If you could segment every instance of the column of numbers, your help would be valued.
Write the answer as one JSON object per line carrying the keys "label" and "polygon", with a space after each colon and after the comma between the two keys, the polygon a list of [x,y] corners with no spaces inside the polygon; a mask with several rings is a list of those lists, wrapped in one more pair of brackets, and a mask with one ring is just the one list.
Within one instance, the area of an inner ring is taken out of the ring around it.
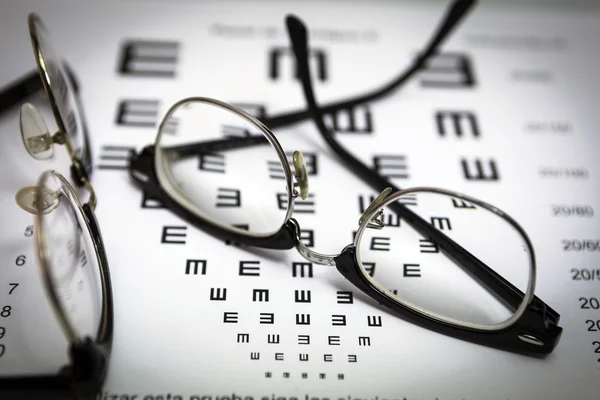
{"label": "column of numbers", "polygon": [[[12,271],[18,272],[18,269],[24,268],[30,261],[28,255],[20,253],[11,255],[10,259],[4,260],[7,272],[3,275],[9,279],[3,282],[0,288],[0,361],[10,352],[10,346],[6,343],[13,333],[11,329],[11,322],[15,317],[17,310],[14,304],[14,300],[18,292],[22,289],[20,279],[18,279],[18,274],[13,273]],[[33,225],[29,225],[25,227],[23,235],[26,238],[31,238],[33,235]]]}

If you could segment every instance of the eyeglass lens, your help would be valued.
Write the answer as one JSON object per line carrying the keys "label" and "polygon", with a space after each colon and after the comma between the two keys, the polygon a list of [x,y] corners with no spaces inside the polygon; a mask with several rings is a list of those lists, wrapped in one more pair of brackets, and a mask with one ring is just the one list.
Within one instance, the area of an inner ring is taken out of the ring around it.
{"label": "eyeglass lens", "polygon": [[[387,205],[379,218],[383,229],[366,228],[357,247],[362,270],[366,277],[399,302],[423,313],[433,314],[437,319],[460,325],[476,325],[481,328],[490,329],[507,321],[516,314],[516,309],[507,305],[475,277],[456,263],[445,249],[429,237],[419,233]],[[418,192],[401,197],[398,201],[429,223],[435,229],[448,237],[525,293],[532,278],[530,251],[527,241],[513,225],[497,214],[460,198],[432,192]]]}
{"label": "eyeglass lens", "polygon": [[89,336],[95,338],[99,326],[101,309],[101,287],[100,270],[91,235],[87,227],[81,210],[76,208],[71,190],[66,186],[66,182],[53,173],[45,173],[40,180],[40,186],[46,189],[38,195],[38,209],[44,210],[39,215],[42,220],[39,240],[44,242],[39,244],[46,256],[50,284],[58,299],[60,306],[79,337]]}
{"label": "eyeglass lens", "polygon": [[[288,208],[288,191],[281,156],[277,150],[265,140],[264,132],[257,126],[230,110],[206,102],[194,101],[178,107],[164,122],[156,144],[157,160],[157,171],[161,185],[169,194],[191,211],[220,225],[257,235],[264,235],[277,232],[283,224]],[[238,136],[251,136],[260,138],[263,144],[248,146],[236,149],[219,148],[215,150],[207,145],[212,142]],[[177,150],[193,143],[207,143],[206,150],[189,155]],[[252,185],[253,190],[240,190]]]}

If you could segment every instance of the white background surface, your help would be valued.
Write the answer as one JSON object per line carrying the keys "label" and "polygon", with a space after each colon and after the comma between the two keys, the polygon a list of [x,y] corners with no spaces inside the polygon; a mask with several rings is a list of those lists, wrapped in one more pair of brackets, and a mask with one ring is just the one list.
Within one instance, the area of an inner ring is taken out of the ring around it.
{"label": "white background surface", "polygon": [[[524,226],[532,239],[538,258],[537,295],[560,313],[564,334],[555,352],[545,359],[529,358],[449,338],[402,321],[355,291],[355,303],[347,307],[336,303],[336,290],[354,290],[333,268],[315,266],[314,279],[292,278],[291,262],[303,260],[295,251],[271,252],[233,248],[189,225],[186,245],[160,245],[163,225],[188,225],[165,210],[140,209],[141,193],[124,171],[95,170],[93,181],[99,200],[97,213],[106,245],[112,275],[115,306],[115,337],[106,392],[152,398],[160,394],[212,396],[292,397],[446,399],[594,399],[600,392],[600,363],[592,342],[600,340],[600,332],[588,332],[584,321],[600,319],[600,311],[579,309],[578,297],[600,297],[600,281],[572,281],[571,268],[598,269],[598,252],[563,252],[562,239],[600,239],[597,217],[553,217],[552,204],[589,205],[600,211],[597,125],[600,84],[597,73],[600,27],[596,11],[528,8],[485,4],[475,9],[443,48],[470,53],[478,85],[470,90],[421,89],[415,81],[389,100],[372,106],[378,127],[374,137],[342,139],[368,161],[373,153],[405,153],[410,163],[410,178],[396,182],[402,187],[436,185],[466,192],[502,207]],[[1,83],[35,67],[25,20],[31,10],[40,14],[61,51],[79,77],[97,165],[103,144],[142,147],[154,140],[154,130],[116,126],[117,103],[124,98],[161,99],[161,114],[174,100],[191,95],[211,96],[227,101],[259,101],[267,104],[269,113],[303,106],[302,90],[293,78],[275,82],[267,79],[267,51],[272,45],[286,45],[283,18],[289,11],[301,16],[312,29],[328,28],[376,31],[376,41],[342,43],[316,39],[314,43],[328,50],[331,79],[319,88],[320,99],[337,98],[375,87],[393,77],[423,45],[443,13],[442,3],[320,4],[264,3],[52,2],[4,2],[0,22]],[[32,218],[14,204],[14,194],[20,187],[33,184],[42,171],[52,166],[68,176],[66,163],[43,164],[29,161],[18,136],[17,107],[0,120],[0,210],[1,276],[0,306],[10,302],[15,312],[4,341],[9,351],[0,361],[1,373],[53,372],[64,362],[64,346],[37,284],[32,242],[22,234]],[[333,252],[351,242],[351,232],[358,217],[357,194],[372,194],[367,186],[344,170],[322,142],[312,124],[304,123],[275,132],[285,148],[319,152],[321,173],[310,183],[317,200],[317,214],[296,216],[302,226],[315,230],[316,251]],[[118,75],[119,46],[125,37],[180,41],[180,58],[175,79],[143,79]],[[469,109],[476,113],[482,134],[479,140],[438,137],[432,116],[437,109]],[[488,48],[475,45],[473,35],[564,39],[564,49]],[[461,176],[460,157],[495,158],[501,174],[500,182],[468,182]],[[226,38],[213,35],[215,23],[279,28],[276,37]],[[538,173],[541,167],[588,169],[588,179],[544,178]],[[569,122],[573,128],[568,134],[532,133],[525,128],[529,122]],[[547,71],[552,78],[548,83],[514,82],[514,71]],[[207,275],[184,275],[185,259],[207,259]],[[260,260],[260,277],[238,277],[240,260]],[[313,304],[297,304],[292,301],[295,289],[312,289]],[[251,302],[254,288],[271,288],[270,303]],[[209,302],[212,287],[228,287],[227,302]],[[311,313],[313,323],[305,329],[294,322],[296,313]],[[330,315],[348,314],[348,327],[331,327]],[[239,311],[238,325],[221,323],[224,311]],[[275,325],[259,325],[260,312],[275,312]],[[3,286],[20,281],[18,297],[8,299]],[[383,328],[367,327],[366,317],[382,316]],[[297,345],[297,334],[311,334],[311,345],[307,348]],[[13,264],[17,255],[26,253],[28,262],[21,270]],[[357,336],[370,335],[372,347],[358,347]],[[251,343],[236,344],[236,334],[250,332]],[[342,346],[327,346],[328,335],[340,335]],[[266,335],[280,333],[282,344],[267,344]],[[310,353],[309,362],[298,362],[298,353]],[[261,360],[251,362],[249,352],[261,352]],[[347,363],[347,354],[357,354],[358,363]],[[323,363],[325,353],[334,355],[334,363]],[[285,361],[274,361],[275,352],[285,353]]]}

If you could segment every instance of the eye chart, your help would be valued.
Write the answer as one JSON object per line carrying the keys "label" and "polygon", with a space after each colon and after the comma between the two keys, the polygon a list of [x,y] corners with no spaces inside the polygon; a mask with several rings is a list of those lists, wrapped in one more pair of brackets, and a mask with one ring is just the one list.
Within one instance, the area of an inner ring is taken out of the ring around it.
{"label": "eye chart", "polygon": [[[216,239],[182,220],[135,186],[126,169],[131,154],[154,141],[159,121],[172,103],[186,96],[207,96],[236,104],[259,118],[305,107],[283,21],[289,12],[302,18],[309,28],[310,58],[318,99],[322,103],[361,94],[391,80],[417,56],[443,16],[447,3],[361,2],[116,2],[24,1],[2,5],[1,25],[3,65],[0,82],[7,83],[35,67],[26,25],[27,12],[35,11],[43,18],[56,46],[77,74],[94,156],[93,184],[98,198],[97,214],[106,248],[113,283],[115,331],[108,378],[98,400],[373,399],[592,399],[600,396],[600,245],[598,175],[598,66],[600,19],[598,9],[481,4],[461,23],[432,62],[407,85],[384,100],[328,115],[328,122],[343,143],[362,160],[401,187],[438,186],[471,194],[505,210],[525,228],[535,248],[538,266],[535,294],[559,313],[564,333],[555,351],[545,358],[534,358],[484,347],[429,331],[398,318],[350,284],[334,268],[310,264],[294,250],[274,251],[249,248]],[[18,106],[0,116],[0,214],[0,371],[2,375],[53,373],[66,362],[66,342],[51,313],[37,273],[31,216],[17,207],[13,196],[21,187],[33,185],[43,170],[54,168],[68,177],[67,157],[59,147],[51,163],[29,160],[18,134]],[[351,242],[361,214],[377,193],[348,171],[325,144],[310,120],[273,130],[286,152],[303,151],[308,163],[310,197],[296,203],[294,215],[303,230],[303,241],[316,251],[334,254]],[[238,207],[246,191],[259,190],[249,182],[242,187],[226,188],[219,198],[224,207]],[[426,258],[431,249],[425,244],[404,277],[417,280],[428,273]],[[197,167],[227,175],[227,160],[200,156]],[[42,92],[29,99],[53,122]],[[284,183],[280,193],[272,193],[272,207],[283,207]],[[278,174],[265,159],[263,173],[277,180]],[[384,252],[390,244],[383,238],[372,245]],[[491,247],[496,239],[488,232]]]}

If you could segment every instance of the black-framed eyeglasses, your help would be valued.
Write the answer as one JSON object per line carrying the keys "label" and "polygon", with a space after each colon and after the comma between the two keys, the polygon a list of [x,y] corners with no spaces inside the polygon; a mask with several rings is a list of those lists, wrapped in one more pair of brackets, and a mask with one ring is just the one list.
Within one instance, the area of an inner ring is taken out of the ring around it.
{"label": "black-framed eyeglasses", "polygon": [[[335,265],[346,278],[375,300],[390,307],[402,317],[438,332],[490,346],[526,354],[549,354],[556,346],[562,330],[558,325],[559,316],[534,295],[536,265],[533,248],[525,232],[510,216],[486,202],[455,192],[437,188],[414,188],[390,193],[383,188],[393,185],[356,159],[340,145],[322,121],[322,115],[331,108],[316,106],[310,82],[305,27],[296,19],[290,18],[288,28],[298,62],[298,70],[309,105],[306,115],[314,119],[326,141],[346,165],[376,190],[383,192],[363,214],[354,242],[335,255],[317,253],[302,243],[300,226],[292,216],[295,198],[307,195],[307,170],[300,153],[286,154],[267,126],[241,110],[216,100],[201,97],[184,99],[172,106],[161,123],[155,144],[147,147],[131,160],[130,173],[142,186],[147,196],[158,200],[184,219],[218,237],[247,245],[279,249],[295,248],[307,259],[318,264]],[[381,229],[394,234],[394,241],[415,246],[426,240],[440,257],[436,262],[439,272],[427,284],[432,287],[411,287],[405,279],[413,266],[405,253],[371,254],[374,232]],[[352,102],[374,101],[404,82],[417,71],[470,6],[471,2],[456,2],[422,57],[392,85],[366,96],[338,104],[343,107]],[[485,221],[503,237],[502,246],[490,247],[485,231],[480,235],[465,230],[449,229],[449,219],[434,219],[445,207],[463,210],[454,216],[455,225],[472,226],[474,221]],[[244,182],[251,182],[257,188],[242,199],[237,188]],[[413,209],[401,203],[406,195],[418,200]],[[391,228],[400,222],[412,228],[412,232]],[[169,135],[170,127],[177,124],[177,135]],[[450,277],[457,284],[452,289],[447,286]],[[273,194],[277,195],[278,208],[273,206]],[[292,158],[295,177],[289,165],[288,157]],[[302,116],[287,117],[287,123]],[[496,265],[498,260],[512,261]],[[270,174],[264,174],[264,163]],[[266,143],[270,146],[252,146]],[[429,295],[435,289],[436,296]]]}
{"label": "black-framed eyeglasses", "polygon": [[[532,329],[530,324],[538,322],[538,316],[532,306],[536,269],[534,250],[525,232],[516,221],[495,206],[466,195],[438,188],[413,188],[390,193],[387,189],[368,207],[359,222],[355,240],[337,254],[321,254],[306,246],[301,239],[300,223],[292,217],[296,198],[309,195],[306,166],[299,151],[293,154],[294,175],[283,148],[269,129],[244,111],[217,100],[197,97],[180,100],[168,111],[160,126],[155,145],[146,147],[131,163],[131,174],[147,194],[187,221],[217,237],[247,245],[276,249],[297,249],[302,256],[313,263],[334,266],[351,282],[375,300],[389,306],[404,317],[436,330],[483,344],[526,353],[542,353],[551,351],[555,344],[547,334],[559,334],[560,328],[545,330]],[[250,146],[192,156],[186,154],[186,143],[214,140],[221,135],[225,126],[236,126],[270,145]],[[418,266],[412,262],[425,242],[436,257],[427,279],[411,280]],[[178,135],[169,135],[165,130],[175,118],[178,124]],[[256,190],[246,191],[242,197],[237,188],[250,181]],[[493,231],[498,244],[491,247],[488,229]],[[381,252],[377,245],[384,237],[388,246]],[[276,201],[286,206],[277,208]],[[226,164],[228,173],[222,173]],[[526,325],[516,323],[528,320]]]}
{"label": "black-framed eyeglasses", "polygon": [[90,153],[79,100],[60,58],[52,46],[47,30],[38,15],[30,14],[28,20],[31,39],[40,77],[51,106],[59,130],[51,136],[42,117],[31,103],[21,107],[20,125],[23,142],[30,155],[37,159],[44,159],[52,156],[54,144],[64,145],[71,159],[71,174],[76,184],[89,192],[89,201],[82,203],[71,184],[60,173],[51,170],[43,173],[35,186],[22,188],[15,196],[20,207],[34,215],[34,226],[38,264],[48,300],[67,340],[69,364],[64,366],[54,375],[0,377],[0,398],[33,398],[48,399],[93,398],[102,386],[108,369],[113,333],[113,308],[111,284],[108,264],[100,231],[94,212],[97,201],[87,173],[91,171]]}

